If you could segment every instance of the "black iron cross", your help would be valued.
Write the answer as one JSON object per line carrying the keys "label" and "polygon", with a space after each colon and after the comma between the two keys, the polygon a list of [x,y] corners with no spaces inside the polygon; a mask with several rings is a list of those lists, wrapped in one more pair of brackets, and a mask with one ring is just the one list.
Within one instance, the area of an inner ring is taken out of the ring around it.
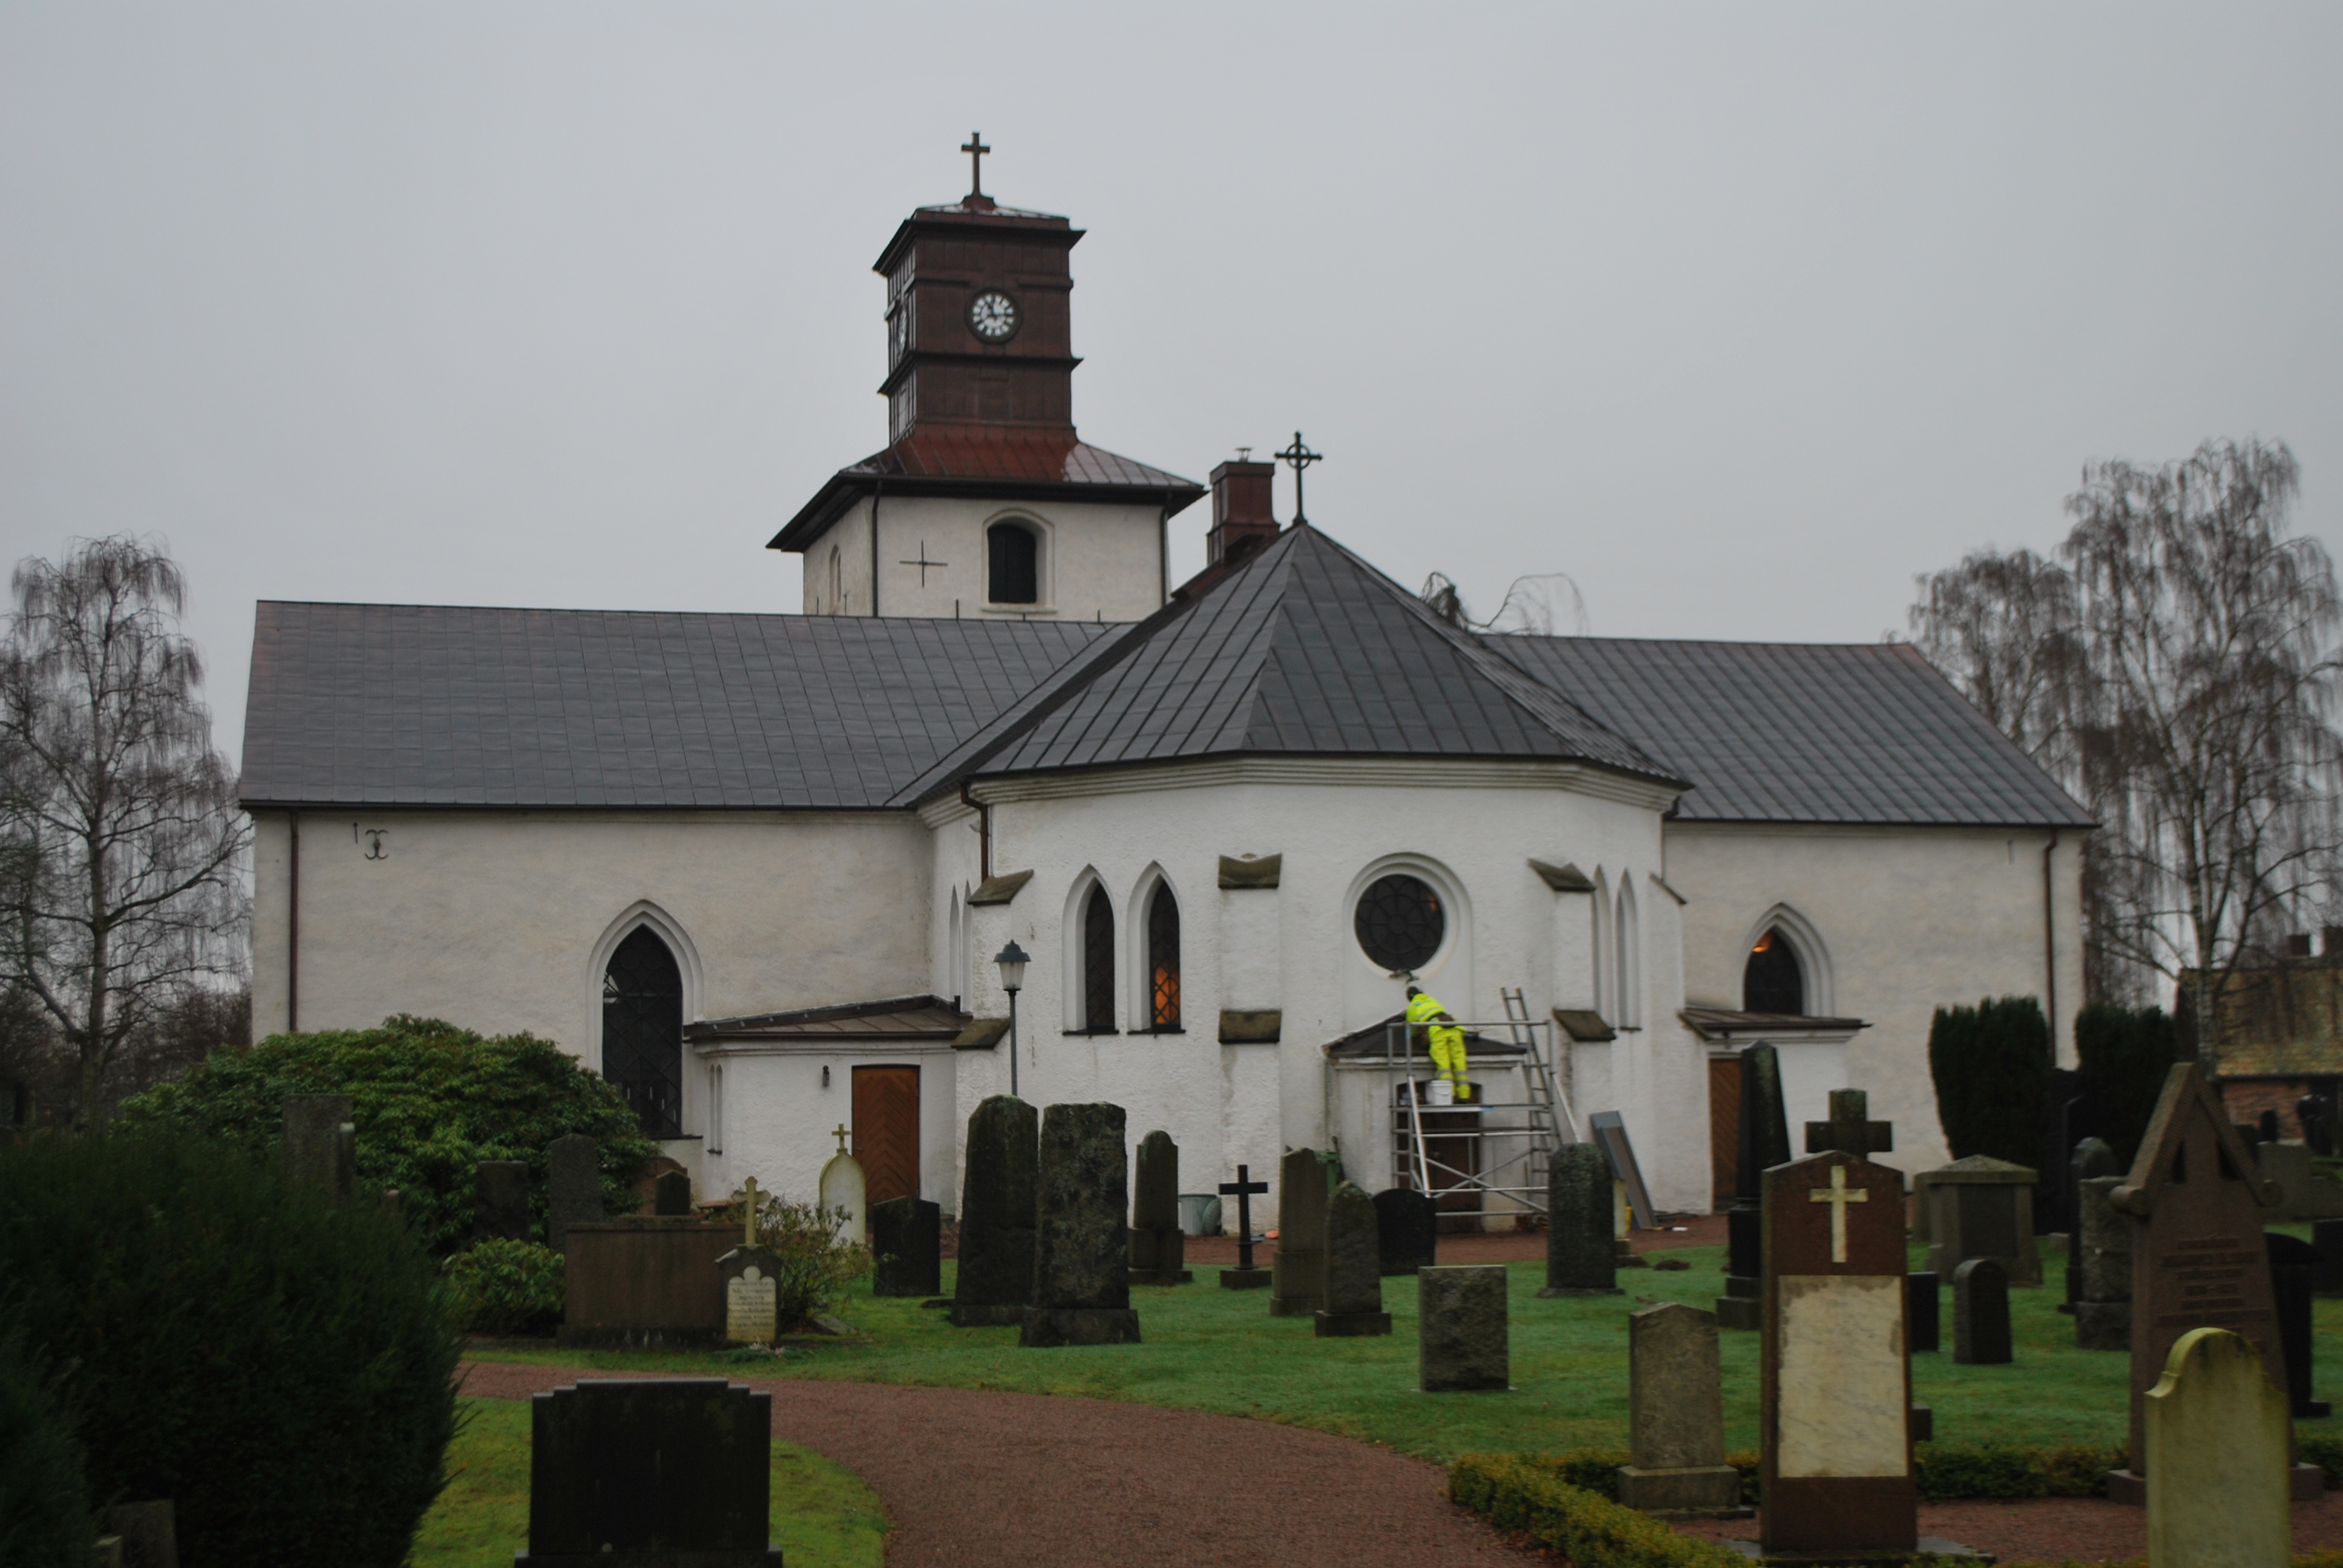
{"label": "black iron cross", "polygon": [[1246,1270],[1255,1269],[1253,1233],[1250,1219],[1250,1196],[1254,1193],[1266,1193],[1269,1189],[1267,1182],[1256,1182],[1249,1181],[1249,1165],[1239,1164],[1236,1182],[1221,1184],[1218,1189],[1220,1194],[1238,1196],[1240,1213],[1240,1267]]}
{"label": "black iron cross", "polygon": [[1844,1151],[1862,1158],[1893,1150],[1892,1122],[1868,1121],[1866,1091],[1859,1090],[1836,1090],[1829,1094],[1830,1120],[1805,1122],[1806,1151],[1809,1155],[1830,1151]]}
{"label": "black iron cross", "polygon": [[970,196],[980,196],[983,194],[980,187],[980,161],[982,156],[992,149],[981,142],[980,132],[972,131],[970,144],[963,145],[960,150],[970,154],[972,166]]}
{"label": "black iron cross", "polygon": [[1322,460],[1322,455],[1311,450],[1304,445],[1301,432],[1296,430],[1292,446],[1273,456],[1289,463],[1294,469],[1296,479],[1296,503],[1294,523],[1300,525],[1306,523],[1303,503],[1303,471],[1310,464]]}
{"label": "black iron cross", "polygon": [[930,568],[942,568],[949,563],[929,560],[925,555],[924,540],[920,542],[920,558],[915,560],[902,560],[898,563],[920,568],[920,585],[923,588],[926,585],[926,572]]}

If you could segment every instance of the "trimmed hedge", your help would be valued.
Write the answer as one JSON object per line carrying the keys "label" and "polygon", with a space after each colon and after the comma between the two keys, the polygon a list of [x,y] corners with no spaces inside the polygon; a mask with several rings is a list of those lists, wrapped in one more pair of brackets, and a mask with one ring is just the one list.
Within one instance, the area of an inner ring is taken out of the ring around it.
{"label": "trimmed hedge", "polygon": [[1697,1536],[1681,1533],[1654,1517],[1624,1506],[1596,1492],[1569,1483],[1552,1469],[1511,1455],[1464,1455],[1450,1466],[1450,1495],[1456,1502],[1487,1515],[1498,1528],[1521,1533],[1534,1543],[1568,1558],[1574,1568],[1746,1568],[1747,1559],[1731,1549]]}
{"label": "trimmed hedge", "polygon": [[27,1349],[21,1329],[0,1335],[0,1563],[14,1568],[88,1568],[97,1532],[85,1482],[83,1452],[45,1359]]}
{"label": "trimmed hedge", "polygon": [[2318,1464],[2330,1489],[2343,1488],[2343,1433],[2321,1432],[2304,1432],[2298,1426],[2298,1456],[2300,1462]]}
{"label": "trimmed hedge", "polygon": [[2043,1161],[2043,1131],[2048,1112],[2054,1064],[2048,1025],[2038,1001],[2030,996],[1982,1000],[1976,1007],[1941,1008],[1934,1013],[1928,1043],[1928,1056],[1941,1127],[1956,1160],[1979,1154],[2036,1169]]}
{"label": "trimmed hedge", "polygon": [[2112,1146],[2120,1167],[2128,1170],[2152,1116],[2170,1066],[2187,1058],[2174,1020],[2158,1008],[2131,1009],[2097,1001],[2082,1008],[2074,1020],[2074,1035],[2087,1101],[2099,1112],[2102,1137]]}
{"label": "trimmed hedge", "polygon": [[358,1177],[371,1189],[398,1188],[406,1218],[435,1255],[454,1252],[470,1241],[478,1161],[519,1160],[530,1165],[533,1237],[544,1240],[548,1145],[565,1133],[587,1133],[600,1143],[606,1212],[631,1212],[640,1205],[629,1184],[657,1151],[619,1092],[550,1041],[526,1034],[487,1038],[438,1020],[398,1015],[373,1030],[271,1036],[247,1050],[218,1052],[179,1080],[127,1101],[121,1118],[124,1130],[168,1129],[218,1139],[257,1153],[275,1150],[281,1138],[283,1101],[293,1093],[347,1093],[352,1096]]}
{"label": "trimmed hedge", "polygon": [[[2127,1462],[2122,1448],[2083,1445],[2043,1449],[2019,1445],[1926,1442],[1916,1445],[1916,1482],[1920,1496],[1926,1501],[1973,1499],[2018,1500],[2046,1497],[2086,1497],[2104,1494],[2106,1472]],[[1617,1468],[1631,1462],[1627,1449],[1594,1448],[1552,1453],[1512,1456],[1518,1464],[1571,1486],[1613,1496]],[[2301,1440],[2303,1460],[2328,1466],[2330,1478],[2343,1471],[2343,1436],[2320,1435]],[[1743,1500],[1755,1506],[1760,1495],[1761,1457],[1755,1450],[1727,1453],[1726,1462],[1743,1472]]]}

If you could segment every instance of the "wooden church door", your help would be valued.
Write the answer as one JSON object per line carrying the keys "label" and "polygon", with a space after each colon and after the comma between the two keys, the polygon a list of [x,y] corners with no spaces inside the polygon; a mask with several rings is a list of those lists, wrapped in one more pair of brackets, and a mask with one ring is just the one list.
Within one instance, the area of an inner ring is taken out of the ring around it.
{"label": "wooden church door", "polygon": [[855,1066],[851,1079],[852,1153],[865,1173],[867,1204],[920,1195],[920,1089],[918,1066]]}
{"label": "wooden church door", "polygon": [[1712,1056],[1708,1061],[1713,1201],[1720,1211],[1733,1202],[1738,1190],[1739,1127],[1742,1068],[1738,1056]]}

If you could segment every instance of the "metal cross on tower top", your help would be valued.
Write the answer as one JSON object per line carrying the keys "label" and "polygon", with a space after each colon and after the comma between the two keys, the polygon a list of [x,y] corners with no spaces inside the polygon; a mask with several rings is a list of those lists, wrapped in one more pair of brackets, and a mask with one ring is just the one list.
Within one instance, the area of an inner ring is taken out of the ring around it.
{"label": "metal cross on tower top", "polygon": [[1278,458],[1284,460],[1293,467],[1296,478],[1296,505],[1293,521],[1296,526],[1306,524],[1303,503],[1303,470],[1311,464],[1323,459],[1322,455],[1311,450],[1304,445],[1302,433],[1297,430],[1291,447],[1273,455]]}
{"label": "metal cross on tower top", "polygon": [[980,132],[972,130],[970,142],[962,146],[960,150],[970,155],[972,167],[970,197],[982,197],[980,179],[982,156],[992,149],[981,142]]}

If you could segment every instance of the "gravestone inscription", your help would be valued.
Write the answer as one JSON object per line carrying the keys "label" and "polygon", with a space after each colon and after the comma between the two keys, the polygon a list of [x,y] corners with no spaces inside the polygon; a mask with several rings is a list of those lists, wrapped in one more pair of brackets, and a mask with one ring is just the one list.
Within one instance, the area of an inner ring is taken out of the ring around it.
{"label": "gravestone inscription", "polygon": [[1420,1388],[1426,1392],[1508,1389],[1510,1370],[1505,1269],[1501,1265],[1430,1267],[1419,1271]]}
{"label": "gravestone inscription", "polygon": [[1382,1304],[1379,1225],[1374,1201],[1363,1190],[1347,1181],[1341,1183],[1328,1200],[1325,1306],[1313,1314],[1316,1337],[1359,1337],[1389,1334],[1393,1322]]}
{"label": "gravestone inscription", "polygon": [[594,1223],[605,1218],[598,1144],[591,1136],[572,1133],[555,1140],[548,1147],[548,1246],[557,1251],[566,1251],[567,1231],[571,1223]]}
{"label": "gravestone inscription", "polygon": [[769,1543],[771,1395],[718,1379],[592,1379],[534,1396],[528,1548],[515,1555],[515,1568],[578,1568],[691,1563],[697,1568],[782,1568],[782,1553]]}
{"label": "gravestone inscription", "polygon": [[1275,1316],[1309,1315],[1323,1306],[1327,1181],[1324,1164],[1315,1150],[1304,1148],[1288,1151],[1281,1161],[1279,1186],[1279,1235],[1272,1261],[1272,1282],[1270,1313]]}
{"label": "gravestone inscription", "polygon": [[1644,1512],[1680,1516],[1745,1517],[1740,1471],[1725,1462],[1718,1333],[1715,1314],[1672,1302],[1630,1314],[1631,1462],[1617,1472],[1617,1501]]}
{"label": "gravestone inscription", "polygon": [[874,1261],[873,1295],[933,1297],[940,1291],[940,1209],[938,1203],[905,1196],[870,1205],[867,1216]]}
{"label": "gravestone inscription", "polygon": [[1554,1151],[1548,1174],[1547,1282],[1538,1294],[1546,1298],[1622,1294],[1616,1282],[1615,1211],[1611,1167],[1602,1150],[1592,1143],[1572,1143]]}
{"label": "gravestone inscription", "polygon": [[1028,1348],[1140,1343],[1140,1318],[1129,1306],[1128,1181],[1124,1110],[1103,1102],[1052,1104],[1041,1116],[1036,1188],[1035,1271],[1031,1302],[1022,1318],[1020,1345]]}
{"label": "gravestone inscription", "polygon": [[1384,1276],[1411,1275],[1421,1268],[1437,1265],[1437,1205],[1429,1195],[1411,1189],[1391,1188],[1375,1194],[1373,1201],[1378,1217],[1380,1271]]}
{"label": "gravestone inscription", "polygon": [[779,1322],[779,1283],[785,1262],[779,1255],[751,1243],[730,1251],[717,1261],[725,1292],[725,1339],[730,1344],[771,1344],[781,1332],[797,1325]]}
{"label": "gravestone inscription", "polygon": [[959,1261],[950,1323],[959,1327],[1021,1325],[1033,1286],[1039,1115],[1031,1104],[1013,1096],[995,1095],[982,1101],[970,1118],[960,1226]]}
{"label": "gravestone inscription", "polygon": [[1136,1285],[1172,1285],[1190,1282],[1194,1275],[1184,1265],[1184,1233],[1179,1221],[1179,1150],[1168,1133],[1158,1129],[1141,1140],[1136,1152],[1130,1245],[1130,1283]]}

